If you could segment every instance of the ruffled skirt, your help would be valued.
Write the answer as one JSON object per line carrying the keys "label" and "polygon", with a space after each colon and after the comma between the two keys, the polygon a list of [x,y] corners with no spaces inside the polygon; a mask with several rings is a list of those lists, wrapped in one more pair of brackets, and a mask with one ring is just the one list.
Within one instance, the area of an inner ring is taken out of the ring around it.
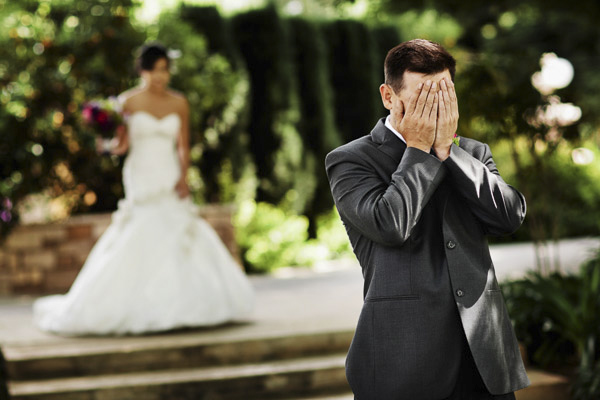
{"label": "ruffled skirt", "polygon": [[173,192],[144,201],[135,203],[126,199],[121,201],[109,227],[97,242],[68,293],[40,298],[34,304],[34,321],[42,330],[67,335],[108,334],[135,334],[179,328],[214,325],[246,317],[253,310],[254,292],[247,278],[212,228],[198,216],[190,199],[181,200]]}

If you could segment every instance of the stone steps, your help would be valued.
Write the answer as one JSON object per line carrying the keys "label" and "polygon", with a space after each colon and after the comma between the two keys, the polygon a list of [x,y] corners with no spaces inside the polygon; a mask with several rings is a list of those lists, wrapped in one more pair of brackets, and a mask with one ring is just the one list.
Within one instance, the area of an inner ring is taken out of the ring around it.
{"label": "stone steps", "polygon": [[281,360],[306,356],[346,352],[352,339],[353,331],[337,331],[333,332],[317,332],[292,335],[285,333],[269,335],[261,335],[261,337],[217,338],[193,334],[167,335],[117,339],[105,341],[99,340],[74,341],[59,345],[54,344],[27,346],[4,346],[3,352],[7,361],[7,371],[11,380],[24,380],[103,375],[141,371],[158,371],[241,364],[259,363],[264,361]]}
{"label": "stone steps", "polygon": [[282,399],[286,396],[325,392],[343,392],[348,390],[344,369],[345,353],[316,357],[304,357],[295,359],[229,366],[162,371],[130,373],[44,380],[8,383],[13,400],[95,400],[100,399],[123,400],[137,399],[152,400],[185,400],[189,399],[202,400]]}
{"label": "stone steps", "polygon": [[[344,365],[345,355],[353,334],[352,330],[336,330],[325,332],[318,329],[295,330],[285,329],[278,331],[242,334],[234,327],[223,328],[218,335],[206,334],[201,330],[135,337],[107,338],[83,338],[28,345],[4,345],[2,350],[6,359],[6,368],[10,378],[9,387],[13,399],[68,400],[139,399],[146,400],[218,400],[222,399],[233,400],[275,399],[282,400],[354,400],[345,377]],[[528,373],[532,383],[530,387],[517,393],[517,400],[568,400],[569,381],[565,378],[529,368]]]}

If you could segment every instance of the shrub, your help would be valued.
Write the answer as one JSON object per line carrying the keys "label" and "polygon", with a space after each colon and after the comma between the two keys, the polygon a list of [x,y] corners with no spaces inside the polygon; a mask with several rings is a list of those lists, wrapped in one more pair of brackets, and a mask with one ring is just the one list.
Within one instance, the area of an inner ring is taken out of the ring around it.
{"label": "shrub", "polygon": [[325,32],[328,39],[329,67],[329,77],[334,90],[335,111],[336,115],[335,122],[345,143],[370,133],[378,118],[382,117],[380,110],[381,101],[378,89],[380,72],[376,70],[376,62],[375,43],[371,32],[364,23],[352,20],[337,20],[324,24]]}
{"label": "shrub", "polygon": [[268,272],[280,267],[291,266],[308,266],[318,261],[347,256],[351,253],[350,246],[346,233],[337,213],[333,211],[322,215],[318,218],[317,229],[317,238],[309,240],[307,232],[308,220],[305,216],[297,215],[267,203],[257,203],[253,201],[244,201],[233,219],[236,232],[236,238],[242,250],[247,269],[254,272]]}
{"label": "shrub", "polygon": [[[128,13],[132,6],[131,0],[116,0],[109,4],[100,0],[45,2],[28,0],[20,2],[0,2],[0,18],[3,28],[0,32],[0,79],[2,88],[0,116],[0,198],[10,198],[12,204],[16,204],[27,195],[49,188],[53,197],[66,196],[73,204],[73,211],[112,209],[121,195],[119,159],[101,158],[95,154],[92,137],[85,135],[79,127],[79,114],[81,102],[97,96],[108,97],[128,88],[133,78],[132,52],[143,40],[143,35],[132,26]],[[9,224],[1,223],[2,234],[6,234]]]}
{"label": "shrub", "polygon": [[314,174],[316,163],[314,156],[305,150],[304,144],[296,129],[300,116],[297,85],[292,57],[289,27],[286,20],[281,19],[273,5],[263,9],[255,10],[234,16],[232,22],[235,37],[241,53],[248,68],[251,91],[250,123],[248,129],[250,137],[250,148],[255,161],[257,177],[259,181],[257,200],[281,205],[286,208],[298,212],[302,212],[313,195],[315,184]]}
{"label": "shrub", "polygon": [[584,264],[579,275],[564,275],[556,272],[546,276],[537,272],[531,273],[524,279],[503,284],[502,287],[517,336],[525,345],[532,361],[538,365],[556,367],[561,366],[578,365],[573,390],[574,398],[579,400],[596,399],[600,393],[597,376],[600,353],[598,346],[600,342],[600,250],[593,258]]}
{"label": "shrub", "polygon": [[324,160],[327,153],[342,144],[334,119],[335,113],[333,106],[333,94],[329,76],[326,41],[321,26],[311,21],[300,18],[289,19],[293,39],[294,59],[299,87],[300,110],[302,117],[298,123],[298,131],[307,149],[317,160],[315,169],[316,189],[313,198],[309,201],[305,213],[309,219],[309,233],[312,238],[316,235],[316,219],[318,215],[331,209],[333,202],[324,166]]}

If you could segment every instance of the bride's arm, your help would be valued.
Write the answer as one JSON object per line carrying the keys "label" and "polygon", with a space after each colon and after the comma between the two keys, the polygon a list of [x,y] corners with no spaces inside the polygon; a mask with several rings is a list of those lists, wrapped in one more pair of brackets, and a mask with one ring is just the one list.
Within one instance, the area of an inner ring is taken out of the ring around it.
{"label": "bride's arm", "polygon": [[180,161],[181,171],[180,179],[176,186],[176,190],[180,197],[183,198],[189,195],[189,190],[186,179],[187,173],[189,166],[190,141],[189,124],[189,105],[186,99],[184,97],[180,115],[181,117],[181,128],[177,143],[177,148]]}
{"label": "bride's arm", "polygon": [[128,152],[129,146],[129,141],[126,126],[120,126],[116,129],[115,136],[110,140],[106,140],[99,137],[96,138],[96,149],[98,153],[118,155],[123,155]]}
{"label": "bride's arm", "polygon": [[117,128],[115,138],[110,142],[114,142],[114,146],[111,150],[111,154],[119,155],[123,155],[128,152],[129,146],[129,142],[126,125],[122,125]]}

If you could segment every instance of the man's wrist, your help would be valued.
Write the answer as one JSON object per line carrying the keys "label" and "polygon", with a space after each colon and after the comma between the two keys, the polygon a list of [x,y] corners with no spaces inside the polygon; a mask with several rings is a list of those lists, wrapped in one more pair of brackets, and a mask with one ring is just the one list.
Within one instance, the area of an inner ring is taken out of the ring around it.
{"label": "man's wrist", "polygon": [[451,149],[451,145],[447,146],[442,146],[434,147],[433,149],[435,154],[441,161],[445,161],[450,155]]}
{"label": "man's wrist", "polygon": [[427,153],[429,153],[431,149],[431,145],[429,145],[421,143],[407,142],[407,147],[411,147],[416,148]]}

